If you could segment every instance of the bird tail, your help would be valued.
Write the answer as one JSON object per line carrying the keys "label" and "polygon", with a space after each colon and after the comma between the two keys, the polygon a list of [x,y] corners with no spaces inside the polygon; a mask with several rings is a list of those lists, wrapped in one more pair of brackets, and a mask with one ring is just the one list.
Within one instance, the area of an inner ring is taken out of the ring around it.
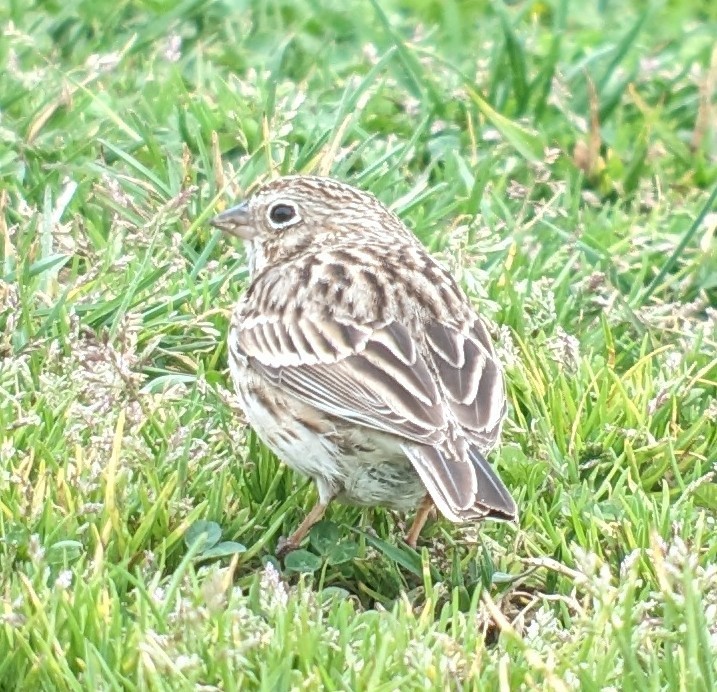
{"label": "bird tail", "polygon": [[506,521],[517,521],[517,506],[506,487],[487,461],[475,446],[470,446],[467,451],[467,460],[457,458],[443,447],[434,447],[426,445],[404,445],[403,449],[425,485],[427,490],[440,512],[447,518],[457,523],[488,518]]}

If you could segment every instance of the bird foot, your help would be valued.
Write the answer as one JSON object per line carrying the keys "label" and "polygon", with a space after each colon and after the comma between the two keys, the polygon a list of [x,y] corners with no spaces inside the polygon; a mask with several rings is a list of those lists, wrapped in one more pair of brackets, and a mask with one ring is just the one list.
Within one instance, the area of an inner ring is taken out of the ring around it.
{"label": "bird foot", "polygon": [[281,560],[289,553],[295,550],[299,547],[297,543],[291,537],[287,538],[282,535],[278,540],[275,552],[276,557]]}
{"label": "bird foot", "polygon": [[295,532],[287,538],[280,537],[277,544],[276,553],[277,558],[281,559],[290,552],[297,549],[312,527],[323,517],[328,503],[317,502],[312,509]]}
{"label": "bird foot", "polygon": [[406,544],[410,547],[415,550],[417,544],[417,540],[424,525],[429,516],[434,513],[435,507],[430,495],[427,494],[422,501],[417,510],[414,520],[408,533],[405,539]]}

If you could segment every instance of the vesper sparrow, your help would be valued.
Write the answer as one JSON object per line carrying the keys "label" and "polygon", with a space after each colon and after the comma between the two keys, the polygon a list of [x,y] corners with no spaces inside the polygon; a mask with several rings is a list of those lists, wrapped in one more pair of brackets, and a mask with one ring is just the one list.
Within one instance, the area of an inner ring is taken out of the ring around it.
{"label": "vesper sparrow", "polygon": [[486,328],[451,275],[432,259],[400,219],[369,194],[332,179],[291,175],[266,183],[247,201],[216,216],[211,224],[245,240],[251,283],[233,312],[228,340],[231,375],[246,418],[263,442],[286,464],[315,481],[320,499],[293,535],[280,541],[279,553],[296,548],[333,499],[357,505],[418,511],[405,541],[413,547],[433,505],[453,523],[488,518],[515,520],[517,508],[507,489],[483,456],[497,443],[506,407],[503,375]]}

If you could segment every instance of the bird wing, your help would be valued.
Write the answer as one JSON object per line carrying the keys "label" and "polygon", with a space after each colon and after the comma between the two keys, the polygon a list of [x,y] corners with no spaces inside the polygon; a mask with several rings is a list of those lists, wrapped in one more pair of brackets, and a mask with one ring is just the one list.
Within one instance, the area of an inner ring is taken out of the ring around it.
{"label": "bird wing", "polygon": [[440,394],[429,369],[417,349],[406,328],[394,321],[387,324],[355,325],[327,319],[315,320],[302,316],[291,319],[282,316],[263,316],[243,322],[234,339],[230,339],[233,356],[247,358],[250,365],[275,385],[303,401],[331,415],[418,442],[433,443],[442,439],[446,421]]}
{"label": "bird wing", "polygon": [[477,315],[472,322],[461,329],[437,320],[430,320],[425,327],[428,352],[442,392],[444,402],[462,435],[441,445],[402,445],[405,451],[442,514],[455,521],[490,517],[512,520],[518,515],[516,505],[505,486],[481,453],[497,442],[506,408],[503,378],[488,333]]}
{"label": "bird wing", "polygon": [[477,316],[461,330],[438,320],[432,320],[424,327],[429,351],[447,405],[454,419],[468,439],[481,450],[490,449],[497,441],[506,409],[505,389],[501,369],[495,355],[490,338],[482,322]]}
{"label": "bird wing", "polygon": [[334,318],[311,319],[302,314],[293,316],[264,313],[242,320],[230,345],[233,357],[246,358],[251,366],[275,385],[304,402],[338,418],[398,436],[406,453],[442,514],[455,521],[490,515],[501,518],[514,518],[516,506],[504,486],[479,451],[494,445],[505,409],[503,381],[487,334],[478,319],[464,334],[434,320],[426,326],[429,365],[406,327],[397,322],[362,324],[342,322]]}

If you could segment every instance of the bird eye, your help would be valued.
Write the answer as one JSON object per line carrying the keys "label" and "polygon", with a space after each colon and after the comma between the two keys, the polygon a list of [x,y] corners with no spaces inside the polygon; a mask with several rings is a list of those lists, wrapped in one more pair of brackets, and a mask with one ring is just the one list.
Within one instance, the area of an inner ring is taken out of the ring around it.
{"label": "bird eye", "polygon": [[293,221],[298,220],[296,208],[293,205],[285,203],[276,203],[269,211],[269,219],[272,224],[276,226],[281,226],[286,225]]}

